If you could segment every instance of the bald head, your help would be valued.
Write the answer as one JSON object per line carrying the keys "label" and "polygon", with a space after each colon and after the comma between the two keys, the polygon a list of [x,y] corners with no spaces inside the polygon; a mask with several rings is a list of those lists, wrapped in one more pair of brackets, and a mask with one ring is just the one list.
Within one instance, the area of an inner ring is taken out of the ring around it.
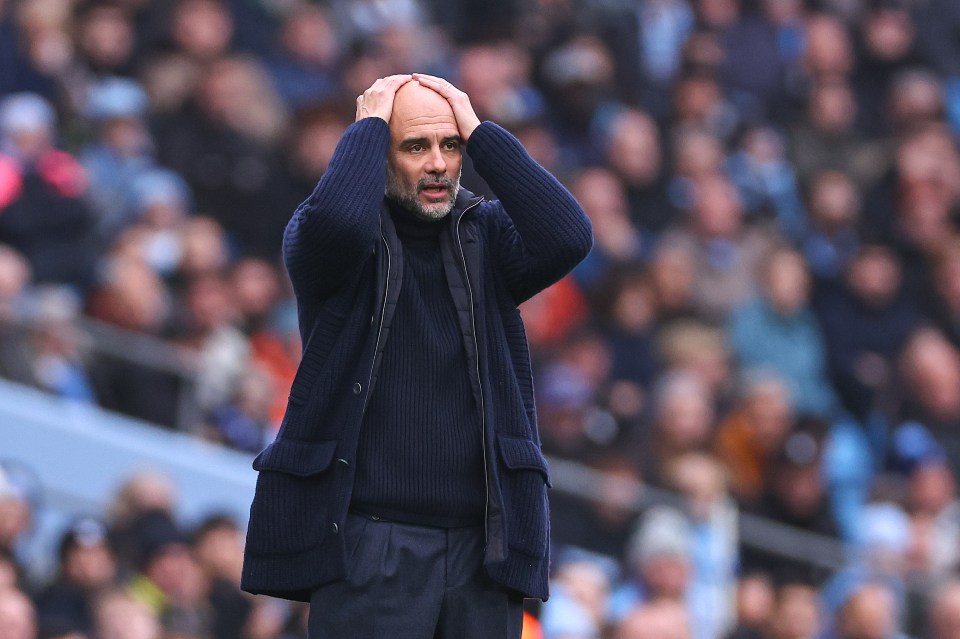
{"label": "bald head", "polygon": [[457,127],[453,111],[448,101],[436,92],[423,86],[418,81],[410,81],[402,86],[396,93],[390,123],[391,132],[395,135],[399,132],[411,133],[432,130],[441,125],[450,125],[455,131]]}

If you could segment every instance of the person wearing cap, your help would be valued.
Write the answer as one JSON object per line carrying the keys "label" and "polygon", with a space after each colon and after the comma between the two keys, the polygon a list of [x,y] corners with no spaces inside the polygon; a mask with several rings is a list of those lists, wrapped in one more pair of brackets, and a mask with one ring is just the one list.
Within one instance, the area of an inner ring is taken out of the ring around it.
{"label": "person wearing cap", "polygon": [[117,574],[117,566],[115,556],[108,540],[106,527],[100,520],[90,517],[82,517],[73,523],[64,533],[59,544],[59,572],[55,580],[36,597],[38,620],[41,631],[47,632],[52,629],[70,630],[76,632],[91,634],[94,628],[94,600],[106,589],[114,584]]}
{"label": "person wearing cap", "polygon": [[[546,599],[549,557],[547,471],[536,426],[529,353],[517,305],[567,274],[592,248],[591,224],[569,191],[531,158],[516,138],[496,124],[479,120],[466,94],[441,78],[415,73],[379,79],[357,99],[357,118],[343,135],[323,177],[286,227],[282,252],[297,298],[304,351],[277,439],[253,463],[260,473],[248,529],[242,585],[246,591],[311,602],[310,639],[341,637],[517,638],[521,635],[522,597]],[[463,151],[499,199],[488,201],[459,187]]]}
{"label": "person wearing cap", "polygon": [[112,238],[135,218],[136,200],[134,183],[145,174],[156,168],[153,142],[143,120],[148,108],[148,98],[142,87],[134,81],[123,78],[107,78],[91,86],[87,96],[85,116],[96,127],[96,138],[81,152],[80,159],[89,177],[90,183],[88,197],[97,214],[98,231],[105,237]]}

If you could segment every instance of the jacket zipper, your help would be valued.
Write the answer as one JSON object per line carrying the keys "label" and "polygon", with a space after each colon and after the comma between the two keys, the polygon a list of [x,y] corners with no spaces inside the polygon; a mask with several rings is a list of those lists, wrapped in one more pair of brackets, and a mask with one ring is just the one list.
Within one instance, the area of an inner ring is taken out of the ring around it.
{"label": "jacket zipper", "polygon": [[464,279],[470,307],[471,329],[475,352],[475,371],[480,398],[480,405],[481,429],[485,493],[484,526],[484,535],[485,541],[489,541],[489,512],[490,492],[488,463],[486,445],[485,405],[482,380],[479,367],[480,356],[477,338],[476,320],[474,308],[474,298],[460,232],[460,224],[467,212],[480,204],[483,200],[482,198],[465,209],[457,219],[455,230],[464,275]]}
{"label": "jacket zipper", "polygon": [[379,350],[382,334],[390,288],[390,275],[392,259],[389,243],[384,234],[381,220],[380,225],[380,236],[385,248],[387,262],[386,269],[385,288],[383,300],[381,307],[380,319],[374,352],[373,352],[366,390],[367,391],[362,410],[362,416],[364,414],[371,395],[370,390],[375,367],[377,354]]}

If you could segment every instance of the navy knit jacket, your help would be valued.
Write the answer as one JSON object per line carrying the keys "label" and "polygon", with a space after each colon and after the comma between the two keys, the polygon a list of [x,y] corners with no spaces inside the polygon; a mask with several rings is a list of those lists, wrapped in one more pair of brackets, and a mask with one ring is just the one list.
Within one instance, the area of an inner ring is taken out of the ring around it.
{"label": "navy knit jacket", "polygon": [[[371,389],[378,384],[404,385],[403,379],[378,378],[380,360],[389,336],[404,271],[402,247],[384,202],[389,127],[382,119],[368,118],[352,124],[343,135],[326,172],[311,195],[294,214],[284,234],[284,259],[296,293],[304,351],[277,439],[254,460],[259,473],[247,534],[241,587],[250,592],[307,601],[316,587],[345,577],[346,551],[342,533],[354,482],[359,434]],[[440,242],[445,274],[464,341],[469,377],[482,434],[485,477],[485,570],[494,580],[527,596],[544,599],[548,596],[549,530],[546,491],[549,479],[537,431],[529,353],[517,305],[567,274],[591,250],[591,223],[568,191],[532,159],[514,137],[493,123],[484,122],[472,133],[466,149],[476,168],[500,199],[487,202],[462,189]]]}

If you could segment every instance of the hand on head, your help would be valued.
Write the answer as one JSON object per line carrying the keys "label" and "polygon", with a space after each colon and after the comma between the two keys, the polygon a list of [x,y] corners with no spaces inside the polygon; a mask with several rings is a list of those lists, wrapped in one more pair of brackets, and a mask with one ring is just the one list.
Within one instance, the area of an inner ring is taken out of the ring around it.
{"label": "hand on head", "polygon": [[449,82],[439,77],[417,73],[413,73],[413,79],[423,86],[434,90],[449,102],[454,113],[462,141],[467,142],[474,129],[481,123],[474,110],[466,93],[458,89]]}
{"label": "hand on head", "polygon": [[474,110],[466,93],[458,89],[449,82],[439,77],[416,73],[411,75],[407,74],[395,75],[379,79],[357,99],[356,121],[368,117],[380,117],[389,123],[397,91],[408,82],[412,80],[436,92],[449,102],[454,114],[462,141],[466,142],[480,121]]}
{"label": "hand on head", "polygon": [[408,74],[400,74],[378,79],[361,95],[357,97],[356,121],[369,117],[378,117],[389,123],[393,108],[394,99],[398,89],[411,80],[412,76]]}

